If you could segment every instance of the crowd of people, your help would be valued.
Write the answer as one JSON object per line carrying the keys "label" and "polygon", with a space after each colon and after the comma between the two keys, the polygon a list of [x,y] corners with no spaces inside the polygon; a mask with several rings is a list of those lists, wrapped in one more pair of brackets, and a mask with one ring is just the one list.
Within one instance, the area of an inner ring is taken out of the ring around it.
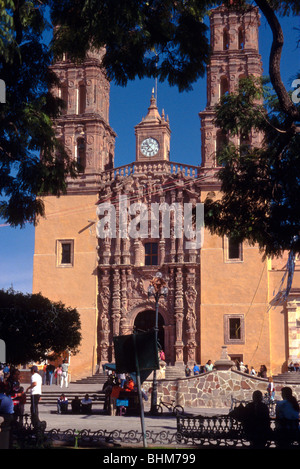
{"label": "crowd of people", "polygon": [[[24,409],[28,394],[30,397],[32,424],[39,422],[38,415],[38,405],[41,395],[42,383],[48,384],[52,382],[50,374],[56,379],[55,372],[58,368],[67,374],[67,367],[63,367],[64,362],[61,367],[44,369],[46,376],[45,381],[43,381],[44,374],[39,371],[37,366],[32,366],[30,384],[26,390],[20,385],[20,373],[18,369],[0,364],[0,414],[9,422],[13,421],[22,424],[24,415]],[[268,438],[270,427],[269,407],[263,400],[263,393],[257,389],[252,396],[252,401],[245,406],[241,415],[241,408],[238,416],[236,408],[231,414],[241,420],[250,440],[256,446],[264,446]],[[122,401],[137,389],[131,374],[116,374],[114,370],[109,370],[106,382],[103,386],[105,397],[104,410],[111,415],[122,415]],[[300,411],[299,404],[290,387],[285,386],[281,390],[281,400],[276,400],[276,428],[280,428],[288,420],[290,427],[300,429],[299,424]],[[91,413],[92,401],[87,393],[83,399],[76,397],[71,402],[72,413]],[[196,364],[191,368],[186,365],[186,376],[196,375],[212,371],[214,367],[210,359],[203,367]],[[62,393],[57,402],[57,413],[65,413],[68,409],[68,398]],[[275,385],[272,377],[269,377],[266,390],[270,400],[275,400]],[[258,376],[266,377],[267,370],[265,366],[261,365],[259,373],[251,373]],[[142,389],[143,399],[148,400],[147,393]],[[66,380],[57,382],[60,386]],[[238,369],[242,371],[241,362]]]}
{"label": "crowd of people", "polygon": [[194,363],[193,367],[190,368],[188,365],[186,365],[185,370],[185,375],[186,377],[199,375],[213,370],[214,368],[213,364],[211,360],[208,360],[206,364],[204,365],[199,365],[196,363]]}
{"label": "crowd of people", "polygon": [[[0,364],[0,413],[4,418],[6,422],[12,422],[23,424],[25,405],[29,399],[30,405],[31,420],[34,426],[39,423],[39,404],[42,393],[42,384],[53,384],[53,376],[56,380],[56,384],[68,387],[68,363],[65,359],[62,364],[55,368],[53,365],[47,365],[40,371],[38,367],[34,364],[30,369],[31,373],[30,380],[30,384],[25,390],[20,381],[20,373],[19,369],[7,364]],[[61,373],[57,372],[61,369]]]}
{"label": "crowd of people", "polygon": [[[85,394],[84,398],[80,400],[78,396],[75,396],[73,400],[71,402],[71,409],[73,414],[80,414],[78,413],[87,414],[91,414],[92,410],[92,400],[89,396],[89,394]],[[62,414],[64,414],[68,412],[68,407],[69,403],[68,398],[64,395],[66,394],[61,394],[57,401],[57,413]]]}
{"label": "crowd of people", "polygon": [[0,367],[0,414],[5,417],[5,421],[9,422],[13,420],[22,424],[23,420],[25,406],[26,400],[26,393],[24,389],[20,383],[20,373],[18,369],[11,367],[6,364],[2,364]]}
{"label": "crowd of people", "polygon": [[57,366],[55,366],[51,363],[44,365],[42,371],[41,370],[42,376],[42,385],[50,385],[55,384],[61,387],[65,386],[68,387],[68,383],[69,365],[68,360],[64,359],[62,363]]}
{"label": "crowd of people", "polygon": [[300,366],[298,362],[290,362],[288,366],[288,371],[292,372],[295,371],[297,372],[300,371]]}
{"label": "crowd of people", "polygon": [[[243,372],[252,376],[256,376],[264,378],[267,378],[267,369],[265,365],[261,365],[258,373],[252,365],[249,370],[249,366],[241,361],[235,360],[235,365],[236,370]],[[205,373],[211,371],[215,368],[211,360],[208,360],[205,365],[199,365],[195,362],[192,368],[186,365],[185,370],[185,377],[193,376]]]}
{"label": "crowd of people", "polygon": [[[111,415],[122,415],[126,410],[123,404],[126,399],[121,400],[120,397],[123,392],[127,393],[132,393],[137,391],[135,382],[130,374],[120,373],[122,374],[116,374],[114,370],[109,370],[108,372],[107,379],[103,386],[103,390],[105,393],[104,410]],[[147,401],[148,397],[144,389],[142,389],[142,395],[143,399]],[[128,394],[127,396],[129,399],[130,395]]]}

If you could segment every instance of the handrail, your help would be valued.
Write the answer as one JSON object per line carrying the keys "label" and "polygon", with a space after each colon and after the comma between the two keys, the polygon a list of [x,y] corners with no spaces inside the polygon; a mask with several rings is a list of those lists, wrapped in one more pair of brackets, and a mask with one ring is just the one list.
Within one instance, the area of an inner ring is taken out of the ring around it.
{"label": "handrail", "polygon": [[128,164],[123,165],[104,172],[100,174],[101,181],[107,181],[107,182],[115,180],[117,176],[123,177],[127,177],[134,174],[139,175],[146,172],[169,173],[173,175],[178,175],[180,174],[185,177],[196,178],[198,177],[200,166],[191,165],[187,164],[169,161],[152,161],[146,162],[141,161],[139,162],[135,162]]}

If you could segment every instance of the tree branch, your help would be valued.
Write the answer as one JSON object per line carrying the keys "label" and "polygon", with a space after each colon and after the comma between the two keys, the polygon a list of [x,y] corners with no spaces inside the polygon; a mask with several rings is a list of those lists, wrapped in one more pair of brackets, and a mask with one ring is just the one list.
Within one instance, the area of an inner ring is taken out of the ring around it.
{"label": "tree branch", "polygon": [[299,112],[293,103],[281,79],[280,66],[281,55],[284,42],[284,38],[281,26],[272,8],[271,8],[266,0],[256,0],[256,5],[260,8],[270,27],[273,35],[273,40],[270,53],[269,64],[269,69],[270,79],[279,100],[282,110],[289,118],[291,124],[300,117]]}

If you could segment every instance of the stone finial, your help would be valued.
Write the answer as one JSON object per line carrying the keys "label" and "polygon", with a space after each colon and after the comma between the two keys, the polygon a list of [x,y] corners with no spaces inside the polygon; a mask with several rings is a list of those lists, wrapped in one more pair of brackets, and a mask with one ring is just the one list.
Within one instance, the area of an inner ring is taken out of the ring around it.
{"label": "stone finial", "polygon": [[227,346],[223,345],[225,346],[222,346],[221,358],[214,363],[214,367],[218,370],[228,370],[232,368],[233,365],[234,367],[234,363],[230,358],[227,351]]}

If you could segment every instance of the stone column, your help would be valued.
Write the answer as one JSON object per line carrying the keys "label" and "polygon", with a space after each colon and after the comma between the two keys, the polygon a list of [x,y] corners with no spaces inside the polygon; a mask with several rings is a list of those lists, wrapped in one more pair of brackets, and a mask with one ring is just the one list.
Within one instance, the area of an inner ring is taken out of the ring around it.
{"label": "stone column", "polygon": [[120,330],[120,334],[123,335],[125,334],[126,324],[127,306],[128,302],[127,295],[127,274],[126,269],[121,269],[121,309]]}
{"label": "stone column", "polygon": [[110,338],[109,309],[111,295],[109,285],[109,274],[108,269],[101,269],[101,278],[99,283],[98,302],[98,341],[97,360],[99,364],[99,370],[102,364],[109,362]]}
{"label": "stone column", "polygon": [[176,330],[175,353],[176,364],[183,364],[183,321],[184,316],[183,307],[183,287],[182,268],[178,267],[176,272],[175,285],[175,304],[174,311],[175,309]]}
{"label": "stone column", "polygon": [[197,295],[197,291],[195,287],[195,269],[190,268],[187,274],[187,288],[185,292],[185,297],[187,305],[187,312],[186,316],[187,328],[187,342],[188,358],[188,362],[191,364],[196,362],[196,352],[197,344],[196,340],[197,326],[197,322],[196,318],[195,307]]}
{"label": "stone column", "polygon": [[120,300],[120,274],[118,269],[115,269],[113,273],[113,283],[112,304],[112,330],[113,336],[118,336],[120,332],[121,305]]}

